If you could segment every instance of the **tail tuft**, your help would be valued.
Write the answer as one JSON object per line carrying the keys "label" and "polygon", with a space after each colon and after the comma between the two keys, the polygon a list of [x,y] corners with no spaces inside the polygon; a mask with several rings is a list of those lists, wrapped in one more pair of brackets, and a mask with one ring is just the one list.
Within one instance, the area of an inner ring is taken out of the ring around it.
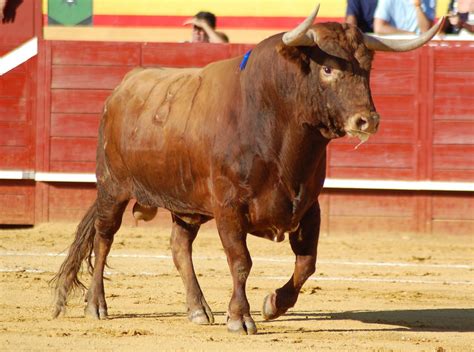
{"label": "tail tuft", "polygon": [[79,280],[78,275],[81,269],[83,261],[87,260],[88,271],[92,274],[93,268],[91,259],[95,234],[95,221],[97,217],[97,199],[90,208],[78,226],[76,230],[75,238],[69,249],[68,253],[58,272],[49,283],[54,286],[55,294],[55,302],[53,318],[57,317],[62,313],[64,313],[67,302],[68,295],[73,291],[77,289],[86,290],[85,285]]}

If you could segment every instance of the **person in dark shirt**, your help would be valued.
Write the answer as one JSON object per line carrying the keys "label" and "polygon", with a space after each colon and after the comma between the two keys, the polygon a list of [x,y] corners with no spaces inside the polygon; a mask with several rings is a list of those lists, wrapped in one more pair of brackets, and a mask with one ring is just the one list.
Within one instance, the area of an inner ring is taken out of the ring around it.
{"label": "person in dark shirt", "polygon": [[374,13],[377,6],[377,0],[348,0],[347,3],[346,15],[345,22],[358,26],[362,32],[374,32],[373,24],[374,18]]}

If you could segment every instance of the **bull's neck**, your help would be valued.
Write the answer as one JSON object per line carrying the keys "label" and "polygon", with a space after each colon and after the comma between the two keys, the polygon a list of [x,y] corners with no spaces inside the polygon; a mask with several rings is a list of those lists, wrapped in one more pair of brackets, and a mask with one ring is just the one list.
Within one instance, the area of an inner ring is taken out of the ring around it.
{"label": "bull's neck", "polygon": [[263,151],[261,155],[271,155],[272,159],[276,158],[279,162],[281,177],[293,186],[303,183],[313,175],[324,160],[326,147],[329,141],[323,137],[314,125],[314,117],[322,114],[322,106],[309,106],[320,100],[314,98],[308,101],[307,93],[313,90],[310,83],[289,63],[282,59],[275,48],[281,40],[277,35],[262,43],[251,52],[246,67],[241,71],[240,80],[242,102],[241,121],[246,127],[248,142],[255,145],[257,150]]}

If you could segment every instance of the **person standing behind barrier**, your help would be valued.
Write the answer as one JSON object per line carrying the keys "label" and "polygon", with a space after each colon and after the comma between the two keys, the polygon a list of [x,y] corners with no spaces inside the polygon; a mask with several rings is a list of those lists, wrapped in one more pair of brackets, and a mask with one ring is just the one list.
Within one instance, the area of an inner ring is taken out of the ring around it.
{"label": "person standing behind barrier", "polygon": [[451,0],[448,9],[448,20],[443,31],[447,34],[459,34],[463,29],[470,33],[474,33],[474,0]]}
{"label": "person standing behind barrier", "polygon": [[9,22],[13,23],[15,19],[16,15],[16,11],[23,1],[24,0],[0,0],[0,16],[2,20],[2,23],[9,23]]}
{"label": "person standing behind barrier", "polygon": [[418,34],[426,32],[432,26],[435,16],[436,0],[379,0],[374,16],[374,32],[377,34]]}
{"label": "person standing behind barrier", "polygon": [[230,42],[228,38],[224,33],[216,31],[216,17],[213,13],[201,11],[197,13],[194,17],[184,22],[184,25],[193,25],[191,42],[227,43]]}
{"label": "person standing behind barrier", "polygon": [[345,22],[359,27],[362,32],[374,32],[373,23],[374,19],[374,15],[377,4],[377,0],[348,0],[347,2],[346,15]]}

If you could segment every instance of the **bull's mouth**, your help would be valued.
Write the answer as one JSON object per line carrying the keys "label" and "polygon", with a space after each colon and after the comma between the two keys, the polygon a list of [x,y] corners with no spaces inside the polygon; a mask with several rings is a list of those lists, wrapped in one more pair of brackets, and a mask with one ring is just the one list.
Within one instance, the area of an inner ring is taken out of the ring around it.
{"label": "bull's mouth", "polygon": [[367,132],[359,130],[348,130],[347,133],[350,137],[355,137],[359,139],[360,141],[358,145],[354,148],[356,149],[361,145],[367,141],[372,134],[372,133]]}
{"label": "bull's mouth", "polygon": [[332,124],[329,125],[331,126],[327,126],[321,122],[320,122],[317,127],[322,136],[327,139],[332,139],[339,138],[345,136],[346,132],[342,129],[337,128]]}

